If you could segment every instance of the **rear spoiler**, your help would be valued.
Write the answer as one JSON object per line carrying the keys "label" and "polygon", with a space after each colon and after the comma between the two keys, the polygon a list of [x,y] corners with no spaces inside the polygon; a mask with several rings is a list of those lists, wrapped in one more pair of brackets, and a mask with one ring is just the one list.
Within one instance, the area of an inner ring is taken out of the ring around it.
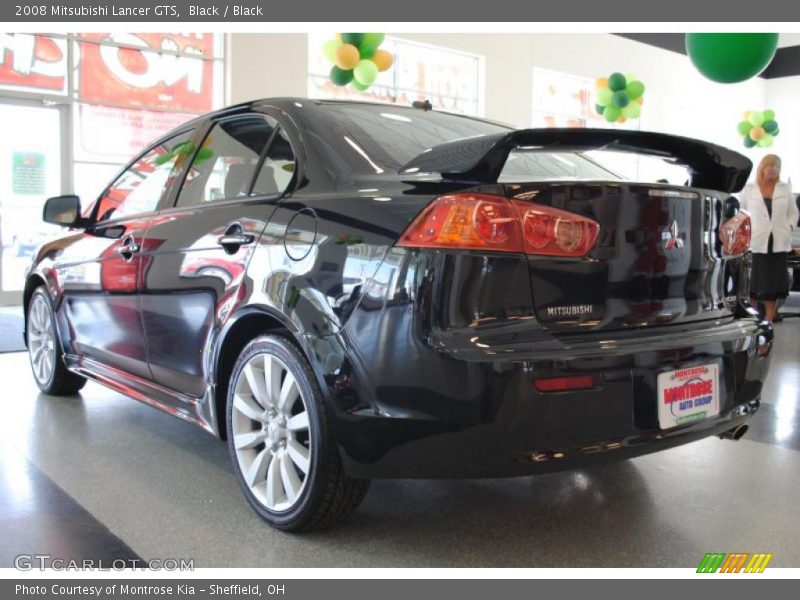
{"label": "rear spoiler", "polygon": [[462,139],[435,146],[412,159],[398,171],[402,175],[421,173],[439,173],[446,180],[478,184],[496,182],[511,151],[516,149],[551,152],[578,152],[594,150],[620,151],[656,156],[687,167],[691,173],[690,186],[732,193],[740,190],[748,180],[753,164],[747,157],[721,146],[689,138],[657,133],[608,129],[551,128],[547,129],[526,129]]}

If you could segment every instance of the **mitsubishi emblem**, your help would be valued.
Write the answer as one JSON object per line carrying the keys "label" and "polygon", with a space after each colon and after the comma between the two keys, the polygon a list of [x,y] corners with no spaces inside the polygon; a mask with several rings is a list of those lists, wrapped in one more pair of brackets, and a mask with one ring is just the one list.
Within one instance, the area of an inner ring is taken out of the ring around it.
{"label": "mitsubishi emblem", "polygon": [[665,240],[664,249],[682,248],[684,244],[683,240],[679,238],[679,229],[677,221],[674,219],[668,231],[663,233],[661,238]]}

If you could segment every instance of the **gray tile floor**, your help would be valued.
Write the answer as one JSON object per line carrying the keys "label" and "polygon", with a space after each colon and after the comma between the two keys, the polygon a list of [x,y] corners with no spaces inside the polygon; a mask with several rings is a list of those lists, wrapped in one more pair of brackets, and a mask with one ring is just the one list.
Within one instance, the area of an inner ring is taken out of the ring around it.
{"label": "gray tile floor", "polygon": [[[236,484],[224,444],[187,424],[90,382],[79,397],[63,399],[40,395],[30,375],[26,354],[0,354],[0,378],[5,417],[0,421],[0,486],[7,493],[37,495],[25,471],[32,467],[95,520],[116,542],[142,558],[193,558],[196,566],[343,567],[543,567],[548,566],[695,567],[707,551],[773,552],[772,566],[800,567],[800,365],[800,318],[791,318],[776,325],[777,341],[762,410],[751,421],[751,430],[739,443],[712,438],[650,456],[585,470],[520,479],[468,481],[376,481],[363,505],[348,521],[332,531],[294,536],[271,530],[248,507]],[[4,534],[6,556],[11,552],[45,552],[40,538],[10,540]],[[0,514],[0,531],[7,533],[13,510]],[[70,541],[56,538],[53,544],[64,549]]]}

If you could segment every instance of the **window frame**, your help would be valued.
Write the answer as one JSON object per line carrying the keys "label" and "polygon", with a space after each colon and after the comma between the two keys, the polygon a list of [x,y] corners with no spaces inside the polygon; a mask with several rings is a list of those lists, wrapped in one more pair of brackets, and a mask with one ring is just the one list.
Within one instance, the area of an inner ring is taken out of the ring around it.
{"label": "window frame", "polygon": [[[215,207],[255,202],[266,202],[273,204],[294,193],[301,178],[302,171],[301,167],[304,163],[298,150],[299,143],[290,128],[286,126],[286,120],[281,118],[283,114],[272,107],[258,107],[265,110],[256,110],[252,107],[248,107],[246,111],[233,114],[228,113],[210,117],[204,125],[199,128],[195,138],[198,139],[197,149],[174,185],[165,204],[160,210],[172,212],[194,211],[207,209]],[[215,126],[221,122],[254,116],[266,118],[270,118],[276,122],[276,126],[268,140],[256,166],[249,187],[249,195],[191,204],[179,205],[178,200],[184,185],[186,175],[202,145]],[[253,188],[270,147],[281,130],[284,132],[290,144],[295,160],[295,170],[289,184],[284,191],[273,194],[252,194]]]}
{"label": "window frame", "polygon": [[[116,218],[101,221],[97,220],[101,201],[118,180],[145,156],[163,144],[181,135],[189,133],[188,141],[193,141],[197,136],[197,131],[203,128],[198,126],[195,121],[190,121],[185,126],[167,133],[149,146],[124,166],[110,181],[98,196],[93,200],[94,204],[91,214],[88,216],[89,222],[88,230],[96,226],[104,227],[108,224],[112,224],[138,218],[158,213],[165,199],[170,196],[175,185],[175,181],[163,191],[156,204],[152,210],[139,213],[134,213]],[[182,180],[186,165],[184,165],[176,178]]]}

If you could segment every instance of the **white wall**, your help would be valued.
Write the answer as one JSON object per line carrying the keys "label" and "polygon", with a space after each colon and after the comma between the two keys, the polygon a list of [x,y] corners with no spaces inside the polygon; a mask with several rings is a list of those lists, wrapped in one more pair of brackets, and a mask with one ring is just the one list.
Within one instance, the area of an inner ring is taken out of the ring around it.
{"label": "white wall", "polygon": [[[757,163],[766,151],[745,149],[736,128],[745,110],[775,109],[782,133],[771,150],[783,157],[785,176],[791,175],[795,185],[800,191],[800,136],[790,133],[800,131],[800,112],[794,109],[800,102],[800,77],[765,81],[757,78],[738,84],[718,84],[699,75],[686,56],[609,34],[461,34],[455,33],[403,34],[393,36],[478,54],[485,58],[485,116],[520,126],[531,125],[533,68],[538,67],[590,78],[605,76],[614,71],[631,72],[645,83],[646,90],[640,128],[704,139],[741,151]],[[229,36],[229,85],[231,102],[271,96],[305,96],[307,92],[308,47],[306,34],[256,34],[234,33]]]}
{"label": "white wall", "polygon": [[780,132],[769,151],[779,155],[782,161],[782,177],[785,181],[791,178],[792,189],[796,193],[800,192],[800,109],[800,76],[790,77],[767,80],[766,85],[767,106],[776,112],[776,119],[780,127]]}

